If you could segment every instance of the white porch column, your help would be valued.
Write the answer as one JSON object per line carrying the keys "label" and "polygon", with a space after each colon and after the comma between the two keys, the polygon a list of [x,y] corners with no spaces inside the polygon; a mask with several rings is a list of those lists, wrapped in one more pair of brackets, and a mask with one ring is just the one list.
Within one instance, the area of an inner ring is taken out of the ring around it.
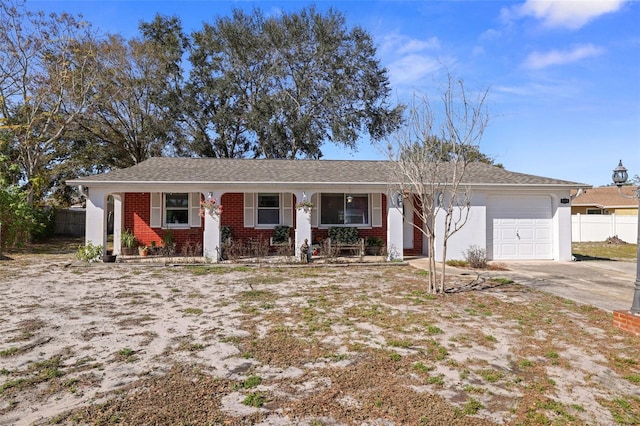
{"label": "white porch column", "polygon": [[[296,260],[300,258],[300,248],[304,242],[305,238],[307,240],[310,247],[313,243],[311,232],[311,208],[298,207],[296,210],[295,236],[294,243]],[[303,201],[311,202],[312,192],[303,191],[294,192],[296,199],[296,206]],[[318,208],[318,206],[313,206],[313,208]]]}
{"label": "white porch column", "polygon": [[387,244],[388,260],[403,260],[403,248],[404,244],[403,239],[403,225],[402,194],[396,193],[387,194]]}
{"label": "white porch column", "polygon": [[121,254],[121,236],[123,221],[123,211],[122,194],[112,194],[114,201],[113,207],[114,209],[114,217],[113,240],[113,254]]}
{"label": "white porch column", "polygon": [[[210,259],[214,264],[220,261],[221,254],[220,227],[220,215],[211,215],[206,212],[204,216],[203,249],[203,253],[204,257]],[[222,192],[203,192],[206,201],[211,198],[215,198],[220,203]]]}
{"label": "white porch column", "polygon": [[85,244],[103,245],[103,254],[106,254],[107,231],[106,224],[106,209],[107,191],[99,188],[87,188],[88,194],[86,200],[86,219]]}

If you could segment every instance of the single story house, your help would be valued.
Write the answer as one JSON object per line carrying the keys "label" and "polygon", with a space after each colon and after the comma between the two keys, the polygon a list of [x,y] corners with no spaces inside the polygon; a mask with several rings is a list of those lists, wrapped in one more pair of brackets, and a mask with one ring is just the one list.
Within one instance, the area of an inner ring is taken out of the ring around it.
{"label": "single story house", "polygon": [[592,214],[609,215],[609,214],[638,216],[638,201],[635,195],[638,187],[632,186],[622,186],[620,189],[615,186],[607,186],[573,191],[572,196],[572,214]]}
{"label": "single story house", "polygon": [[[120,253],[120,232],[131,230],[142,245],[161,240],[165,232],[170,229],[175,243],[200,245],[204,256],[215,262],[219,260],[222,226],[232,227],[233,238],[269,238],[277,225],[289,225],[297,253],[305,240],[312,241],[326,237],[329,227],[357,227],[360,237],[376,236],[383,238],[391,258],[400,259],[408,255],[427,255],[427,244],[421,232],[411,225],[416,219],[410,203],[403,202],[403,196],[394,192],[390,181],[392,162],[382,161],[180,158],[152,158],[128,168],[67,181],[67,185],[76,186],[87,198],[86,241],[107,246],[107,199],[114,198],[114,253]],[[489,260],[542,259],[571,260],[571,190],[591,187],[585,184],[512,172],[482,163],[471,163],[465,173],[464,190],[471,192],[470,216],[465,226],[448,241],[448,259],[461,259],[471,246],[485,248]],[[223,206],[222,214],[201,214],[201,203],[212,199]],[[438,232],[435,256],[440,260],[443,245],[442,236]]]}

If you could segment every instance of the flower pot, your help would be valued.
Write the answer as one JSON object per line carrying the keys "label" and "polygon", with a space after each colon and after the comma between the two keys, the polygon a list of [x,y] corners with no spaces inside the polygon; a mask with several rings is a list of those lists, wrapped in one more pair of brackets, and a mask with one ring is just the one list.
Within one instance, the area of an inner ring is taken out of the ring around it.
{"label": "flower pot", "polygon": [[137,248],[135,247],[122,247],[122,254],[125,255],[135,255]]}

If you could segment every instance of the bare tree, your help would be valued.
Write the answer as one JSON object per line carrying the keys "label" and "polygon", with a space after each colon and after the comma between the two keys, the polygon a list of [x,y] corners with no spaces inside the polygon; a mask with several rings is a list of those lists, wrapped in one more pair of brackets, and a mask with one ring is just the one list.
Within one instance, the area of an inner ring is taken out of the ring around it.
{"label": "bare tree", "polygon": [[[408,222],[421,231],[428,241],[429,261],[428,292],[435,293],[445,291],[445,271],[448,239],[465,225],[469,217],[471,202],[471,192],[464,179],[469,162],[478,161],[478,156],[468,154],[479,152],[478,147],[489,120],[486,104],[489,89],[479,92],[471,98],[462,80],[456,80],[448,73],[447,82],[440,96],[442,119],[437,120],[428,98],[415,95],[404,127],[387,138],[389,159],[391,160],[394,190],[404,195],[404,202],[412,205],[416,220],[405,218]],[[436,237],[440,232],[442,243],[441,274],[439,283],[436,274]]]}
{"label": "bare tree", "polygon": [[1,3],[0,8],[0,128],[5,132],[8,139],[12,158],[20,167],[21,179],[25,180],[31,204],[34,196],[42,196],[48,189],[52,167],[63,160],[67,150],[63,149],[65,132],[75,118],[87,105],[92,95],[91,89],[95,75],[92,63],[94,56],[93,35],[88,24],[68,14],[48,15],[26,11],[21,4]]}

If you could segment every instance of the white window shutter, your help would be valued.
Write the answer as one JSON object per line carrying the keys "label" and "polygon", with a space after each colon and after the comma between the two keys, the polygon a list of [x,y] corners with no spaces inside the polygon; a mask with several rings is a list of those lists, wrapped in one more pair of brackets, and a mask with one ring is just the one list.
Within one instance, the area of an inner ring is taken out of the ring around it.
{"label": "white window shutter", "polygon": [[201,223],[202,223],[200,215],[200,208],[201,194],[197,192],[193,193],[190,193],[189,200],[189,219],[190,227],[198,228],[201,227]]}
{"label": "white window shutter", "polygon": [[150,219],[150,227],[155,228],[160,228],[162,225],[162,193],[151,193]]}
{"label": "white window shutter", "polygon": [[320,203],[319,205],[320,196],[318,193],[314,193],[311,198],[311,202],[313,205],[313,207],[311,211],[311,226],[316,228],[319,227],[319,213]]}
{"label": "white window shutter", "polygon": [[281,209],[282,225],[293,226],[293,211],[292,213],[293,206],[292,199],[293,195],[290,193],[282,193],[281,196],[282,203],[281,204]]}
{"label": "white window shutter", "polygon": [[255,226],[254,224],[255,220],[254,221],[255,200],[254,193],[244,193],[244,227],[251,228]]}
{"label": "white window shutter", "polygon": [[382,227],[382,206],[381,193],[371,193],[370,196],[372,208],[371,213],[372,211],[372,227]]}

